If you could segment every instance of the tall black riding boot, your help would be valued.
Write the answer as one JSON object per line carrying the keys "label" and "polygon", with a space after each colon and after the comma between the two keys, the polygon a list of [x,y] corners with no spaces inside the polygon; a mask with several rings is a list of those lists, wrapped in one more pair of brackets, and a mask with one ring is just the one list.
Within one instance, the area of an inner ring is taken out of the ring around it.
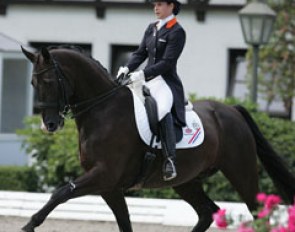
{"label": "tall black riding boot", "polygon": [[171,113],[168,113],[160,122],[160,136],[162,147],[163,154],[165,159],[163,166],[163,178],[166,182],[167,181],[174,179],[177,175],[175,164],[176,156],[176,150],[175,152],[176,141],[174,128],[173,121]]}

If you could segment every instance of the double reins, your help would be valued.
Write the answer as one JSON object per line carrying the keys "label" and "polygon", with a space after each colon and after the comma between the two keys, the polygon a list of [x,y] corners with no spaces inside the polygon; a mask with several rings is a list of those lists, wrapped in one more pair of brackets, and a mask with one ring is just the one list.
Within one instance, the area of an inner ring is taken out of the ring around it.
{"label": "double reins", "polygon": [[121,84],[112,89],[100,95],[71,105],[69,99],[70,96],[69,91],[71,88],[67,78],[65,76],[57,61],[53,59],[53,65],[49,66],[50,67],[45,68],[38,72],[33,72],[33,75],[40,75],[45,73],[53,69],[54,69],[55,75],[58,80],[59,91],[61,98],[56,102],[45,102],[37,101],[36,107],[41,109],[56,108],[59,110],[59,114],[64,118],[65,118],[69,115],[71,110],[71,114],[70,118],[76,118],[85,113],[94,107],[107,99],[115,94],[117,90],[123,87]]}

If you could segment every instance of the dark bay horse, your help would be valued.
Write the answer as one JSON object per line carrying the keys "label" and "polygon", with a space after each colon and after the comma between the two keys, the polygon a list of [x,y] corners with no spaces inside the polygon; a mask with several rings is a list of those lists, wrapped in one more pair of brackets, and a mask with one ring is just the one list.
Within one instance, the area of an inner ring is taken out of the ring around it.
{"label": "dark bay horse", "polygon": [[[79,134],[79,150],[81,166],[85,169],[85,174],[54,192],[45,206],[32,216],[29,222],[21,230],[28,232],[33,232],[35,227],[39,226],[56,206],[70,199],[89,194],[97,194],[101,195],[113,212],[121,232],[133,232],[124,195],[125,190],[134,186],[137,178],[141,171],[144,155],[150,148],[141,141],[136,127],[131,93],[127,87],[117,85],[103,67],[97,61],[74,50],[57,48],[50,50],[44,48],[38,53],[31,53],[23,48],[23,52],[33,64],[32,86],[36,89],[44,125],[48,131],[53,132],[63,125],[63,115],[70,109],[75,116],[76,123]],[[218,210],[218,206],[207,196],[202,187],[202,179],[213,174],[218,170],[222,172],[238,192],[251,212],[257,208],[255,197],[258,192],[257,160],[258,156],[286,201],[291,203],[295,194],[295,179],[285,166],[281,159],[274,151],[261,133],[249,114],[244,108],[239,106],[233,107],[212,101],[195,102],[194,107],[203,122],[206,136],[203,144],[197,148],[177,150],[177,164],[178,176],[169,182],[162,181],[162,155],[157,151],[157,157],[151,169],[151,173],[143,184],[142,188],[159,188],[172,187],[179,195],[183,199],[191,205],[199,216],[198,222],[192,231],[199,232],[207,230],[212,222],[212,214]]]}

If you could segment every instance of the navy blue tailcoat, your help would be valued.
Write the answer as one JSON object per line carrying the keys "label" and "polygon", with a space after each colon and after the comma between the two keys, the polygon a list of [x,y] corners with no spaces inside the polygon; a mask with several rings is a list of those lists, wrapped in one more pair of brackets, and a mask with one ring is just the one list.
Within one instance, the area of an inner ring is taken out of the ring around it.
{"label": "navy blue tailcoat", "polygon": [[142,63],[148,58],[148,62],[143,71],[145,75],[146,81],[148,81],[159,75],[162,76],[171,90],[173,95],[174,101],[172,109],[172,113],[177,123],[181,126],[185,126],[185,113],[184,92],[182,83],[177,73],[177,61],[183,50],[185,43],[186,36],[184,30],[178,22],[177,22],[175,17],[165,25],[157,32],[156,23],[150,24],[146,30],[143,38],[137,50],[132,55],[126,66],[128,67],[130,72],[134,71]]}

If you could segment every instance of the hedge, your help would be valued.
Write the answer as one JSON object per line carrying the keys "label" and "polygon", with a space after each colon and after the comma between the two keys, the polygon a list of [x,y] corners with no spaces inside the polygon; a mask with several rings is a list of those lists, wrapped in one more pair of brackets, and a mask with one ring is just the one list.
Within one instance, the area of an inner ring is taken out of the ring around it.
{"label": "hedge", "polygon": [[[67,120],[64,129],[52,135],[43,133],[39,128],[40,119],[37,115],[26,119],[26,128],[17,132],[24,137],[24,147],[28,154],[33,154],[36,161],[33,167],[38,176],[42,177],[39,181],[39,185],[44,186],[59,186],[80,175],[82,171],[79,164],[76,126],[72,120]],[[257,112],[255,106],[247,103],[242,103],[251,113],[263,133],[267,139],[273,146],[276,151],[284,158],[294,173],[295,161],[295,123],[287,120],[271,118],[265,113]],[[211,198],[215,200],[240,201],[239,197],[229,183],[220,172],[213,176],[204,180],[204,188]],[[128,191],[127,195],[132,196],[166,198],[178,198],[177,194],[172,189],[165,189],[163,190],[150,190]],[[260,184],[261,190],[266,193],[276,193],[273,185],[271,181],[261,165],[259,165]],[[233,104],[238,103],[234,100],[228,99],[224,102],[227,104]]]}
{"label": "hedge", "polygon": [[26,191],[33,192],[34,192],[38,190],[38,177],[34,169],[29,167],[13,166],[0,166],[0,190]]}

